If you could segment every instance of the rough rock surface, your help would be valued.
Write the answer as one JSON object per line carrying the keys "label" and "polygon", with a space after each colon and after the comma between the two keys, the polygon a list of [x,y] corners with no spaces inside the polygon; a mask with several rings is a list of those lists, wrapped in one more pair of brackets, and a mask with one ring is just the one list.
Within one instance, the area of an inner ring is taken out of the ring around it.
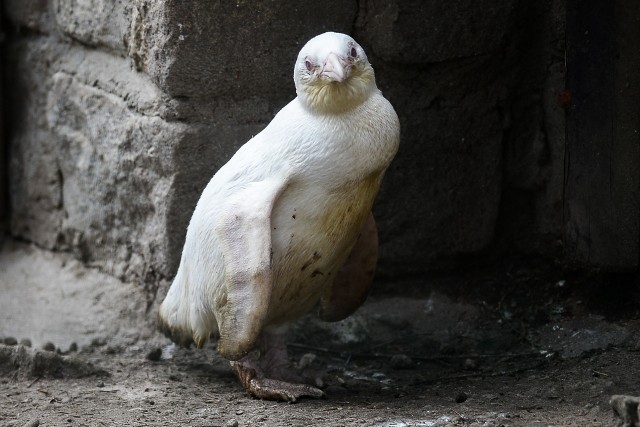
{"label": "rough rock surface", "polygon": [[[4,101],[0,101],[0,244],[2,244],[6,230],[6,224],[8,212],[6,200],[8,196],[6,190],[6,179],[7,177],[6,170],[5,151],[6,153],[5,142]],[[3,30],[3,24],[4,12],[0,7],[0,43],[4,40],[6,36]],[[4,90],[4,72],[2,67],[0,67],[0,100],[4,100],[3,92]],[[0,53],[0,62],[2,59],[2,53]]]}
{"label": "rough rock surface", "polygon": [[[107,271],[121,278],[145,277],[148,273],[169,275],[166,232],[174,172],[172,150],[184,136],[184,125],[177,123],[169,124],[158,116],[166,107],[162,100],[162,95],[144,76],[130,70],[127,60],[96,51],[74,47],[64,49],[51,38],[39,38],[14,47],[15,71],[21,73],[17,83],[29,94],[22,104],[26,107],[14,123],[14,139],[11,161],[12,232],[48,248],[72,250],[82,261],[99,264]],[[119,75],[123,81],[112,82],[112,75]]]}
{"label": "rough rock surface", "polygon": [[92,366],[88,363],[72,356],[64,356],[50,351],[30,349],[21,345],[13,346],[9,346],[0,344],[0,375],[9,376],[15,379],[36,378],[46,377],[51,378],[77,378],[95,375],[104,374],[104,372]]}
{"label": "rough rock surface", "polygon": [[618,425],[622,427],[636,427],[640,424],[640,420],[638,414],[638,406],[640,403],[640,399],[639,397],[623,395],[615,395],[610,398],[610,403],[615,414],[618,418]]}
{"label": "rough rock surface", "polygon": [[56,26],[61,32],[85,45],[96,47],[105,47],[115,52],[124,54],[128,51],[132,2],[125,0],[55,0],[53,4]]}
{"label": "rough rock surface", "polygon": [[386,61],[407,64],[418,64],[435,63],[484,55],[501,49],[513,23],[513,14],[518,4],[517,0],[491,1],[457,0],[446,2],[424,2],[419,0],[403,1],[391,1],[373,0],[368,2],[362,18],[366,24],[361,27],[367,35],[376,56]]}
{"label": "rough rock surface", "polygon": [[300,46],[313,35],[328,30],[351,32],[365,46],[376,72],[379,85],[401,116],[402,134],[401,150],[389,171],[375,209],[382,241],[380,277],[412,276],[455,265],[459,257],[508,246],[548,256],[559,251],[552,243],[560,236],[558,200],[562,183],[563,110],[552,104],[563,78],[562,57],[556,56],[565,11],[550,0],[531,5],[511,0],[473,2],[458,0],[446,6],[416,2],[322,2],[301,7],[273,2],[257,5],[246,2],[115,1],[91,0],[10,2],[3,4],[12,27],[8,45],[12,132],[10,148],[11,233],[47,248],[72,251],[77,257],[125,280],[143,280],[154,293],[158,279],[171,277],[177,265],[188,221],[201,191],[212,175],[242,143],[261,130],[281,107],[293,97],[292,64]]}
{"label": "rough rock surface", "polygon": [[127,346],[145,338],[154,328],[152,320],[153,315],[147,315],[144,291],[135,284],[126,284],[111,276],[86,267],[69,254],[55,254],[32,246],[9,241],[4,244],[0,253],[0,338],[13,338],[12,342],[28,340],[34,348],[43,348],[51,343],[63,353],[93,345]]}

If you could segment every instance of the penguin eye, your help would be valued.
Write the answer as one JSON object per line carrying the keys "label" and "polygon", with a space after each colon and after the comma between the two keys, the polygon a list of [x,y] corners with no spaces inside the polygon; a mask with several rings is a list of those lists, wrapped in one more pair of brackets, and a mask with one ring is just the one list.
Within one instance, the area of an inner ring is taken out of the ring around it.
{"label": "penguin eye", "polygon": [[307,71],[311,72],[314,68],[314,65],[309,60],[305,60],[305,66],[307,70]]}
{"label": "penguin eye", "polygon": [[352,47],[350,51],[350,55],[352,58],[356,58],[357,56],[357,49],[354,47]]}

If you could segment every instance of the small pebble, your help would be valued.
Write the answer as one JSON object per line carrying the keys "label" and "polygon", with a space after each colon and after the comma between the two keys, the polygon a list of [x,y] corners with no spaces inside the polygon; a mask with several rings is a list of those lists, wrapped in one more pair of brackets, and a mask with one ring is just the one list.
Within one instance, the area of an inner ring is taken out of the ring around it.
{"label": "small pebble", "polygon": [[640,397],[624,395],[613,395],[610,399],[609,403],[613,410],[614,415],[619,419],[618,425],[629,426],[637,426],[638,414],[637,408],[638,408],[640,401]]}
{"label": "small pebble", "polygon": [[27,338],[20,340],[20,345],[24,346],[25,347],[31,347],[32,345],[32,343],[30,339],[25,339]]}
{"label": "small pebble", "polygon": [[236,415],[241,415],[245,412],[243,410],[239,409],[237,410],[236,411]]}
{"label": "small pebble", "polygon": [[408,356],[404,354],[397,354],[392,356],[389,362],[390,366],[395,369],[408,369],[413,367],[413,360]]}
{"label": "small pebble", "polygon": [[99,388],[101,388],[105,386],[105,383],[103,381],[99,381],[96,386]]}
{"label": "small pebble", "polygon": [[298,366],[300,370],[303,370],[309,366],[313,364],[313,363],[317,358],[317,356],[313,353],[305,353],[300,359]]}
{"label": "small pebble", "polygon": [[90,344],[93,347],[100,347],[105,345],[106,344],[106,340],[105,339],[96,337],[97,338],[93,338]]}
{"label": "small pebble", "polygon": [[107,354],[113,355],[114,354],[118,354],[122,353],[122,348],[119,346],[109,346],[103,351]]}
{"label": "small pebble", "polygon": [[162,353],[162,348],[158,347],[153,349],[148,353],[147,352],[146,358],[151,361],[158,361],[161,359]]}
{"label": "small pebble", "polygon": [[326,386],[323,390],[326,396],[329,396],[333,398],[336,398],[344,395],[346,391],[345,387],[338,385],[334,384]]}
{"label": "small pebble", "polygon": [[467,394],[463,392],[461,392],[456,395],[455,400],[456,403],[461,403],[465,402],[468,398]]}
{"label": "small pebble", "polygon": [[55,346],[52,342],[48,342],[44,344],[43,349],[43,350],[48,351],[54,352],[56,350]]}
{"label": "small pebble", "polygon": [[23,425],[22,427],[37,427],[41,424],[40,423],[39,419],[36,419],[32,420]]}
{"label": "small pebble", "polygon": [[379,381],[382,380],[386,379],[386,375],[384,373],[380,372],[376,372],[372,374],[372,378]]}
{"label": "small pebble", "polygon": [[17,345],[18,341],[13,337],[6,337],[4,340],[4,344],[10,346],[12,346]]}
{"label": "small pebble", "polygon": [[468,358],[464,360],[463,364],[463,368],[466,370],[476,370],[478,366],[477,365],[477,361],[474,359]]}
{"label": "small pebble", "polygon": [[238,427],[238,421],[234,419],[230,419],[226,424],[226,427]]}

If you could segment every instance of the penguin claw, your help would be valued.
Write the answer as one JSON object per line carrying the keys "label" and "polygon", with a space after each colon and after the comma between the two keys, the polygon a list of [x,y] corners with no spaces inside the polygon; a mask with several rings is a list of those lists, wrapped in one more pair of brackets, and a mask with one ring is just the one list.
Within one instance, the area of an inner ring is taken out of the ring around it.
{"label": "penguin claw", "polygon": [[263,377],[262,373],[251,367],[246,365],[241,362],[231,362],[232,369],[243,385],[252,395],[261,399],[285,401],[291,403],[295,403],[299,399],[303,397],[321,398],[325,396],[323,391],[315,387],[305,384],[294,383]]}

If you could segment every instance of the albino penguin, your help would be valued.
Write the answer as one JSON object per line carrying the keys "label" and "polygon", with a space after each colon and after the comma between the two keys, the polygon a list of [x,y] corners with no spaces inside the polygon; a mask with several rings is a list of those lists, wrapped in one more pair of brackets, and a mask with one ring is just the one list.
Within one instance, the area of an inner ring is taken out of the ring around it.
{"label": "albino penguin", "polygon": [[212,334],[219,334],[218,352],[231,361],[232,368],[246,389],[259,398],[294,401],[303,396],[321,397],[324,393],[316,387],[291,381],[284,338],[288,323],[318,307],[320,318],[333,321],[347,317],[363,302],[373,278],[377,256],[377,233],[371,210],[383,176],[398,149],[400,128],[395,110],[377,88],[373,70],[363,49],[348,35],[329,32],[314,37],[301,49],[294,67],[294,79],[297,96],[279,112],[264,130],[250,140],[214,175],[201,196],[190,222],[178,272],[159,311],[160,327],[175,341],[185,345],[193,341],[200,349]]}

